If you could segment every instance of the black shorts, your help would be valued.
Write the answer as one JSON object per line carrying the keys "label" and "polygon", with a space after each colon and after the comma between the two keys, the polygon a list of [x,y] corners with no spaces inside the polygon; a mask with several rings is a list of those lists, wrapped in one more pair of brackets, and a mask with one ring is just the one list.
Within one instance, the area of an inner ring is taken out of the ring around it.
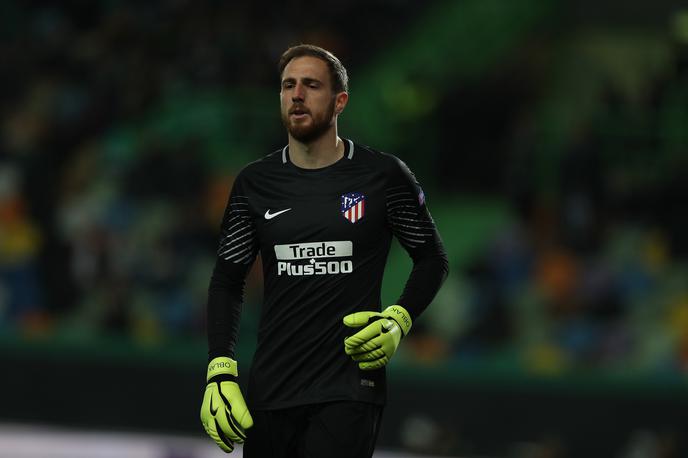
{"label": "black shorts", "polygon": [[277,410],[255,411],[251,412],[255,425],[248,430],[243,452],[244,458],[371,458],[374,449],[381,421],[383,406],[361,402],[339,401]]}

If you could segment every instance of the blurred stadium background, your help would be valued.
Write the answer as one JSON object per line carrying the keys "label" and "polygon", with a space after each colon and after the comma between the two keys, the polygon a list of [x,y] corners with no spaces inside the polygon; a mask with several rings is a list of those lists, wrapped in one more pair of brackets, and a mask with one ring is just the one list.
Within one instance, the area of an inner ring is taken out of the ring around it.
{"label": "blurred stadium background", "polygon": [[[223,456],[205,436],[197,418],[205,371],[204,305],[222,210],[234,175],[244,164],[284,145],[286,137],[279,121],[276,60],[286,46],[309,41],[333,50],[350,70],[351,101],[340,121],[340,134],[400,156],[418,175],[449,252],[452,274],[391,365],[390,399],[377,456],[436,456],[545,458],[578,457],[667,458],[688,455],[688,6],[683,1],[587,0],[338,1],[269,3],[217,1],[4,1],[0,6],[0,93],[0,453],[0,457],[190,457]],[[261,280],[256,268],[249,277],[238,358],[247,375],[261,298]],[[411,265],[398,245],[393,246],[383,294],[387,303],[395,299]]]}

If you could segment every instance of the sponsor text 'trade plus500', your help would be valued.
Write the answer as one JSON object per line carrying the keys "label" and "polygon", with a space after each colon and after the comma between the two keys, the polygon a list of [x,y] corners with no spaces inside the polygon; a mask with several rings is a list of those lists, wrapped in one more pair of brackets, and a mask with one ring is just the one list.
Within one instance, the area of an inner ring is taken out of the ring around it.
{"label": "sponsor text 'trade plus500'", "polygon": [[319,260],[323,258],[336,258],[351,257],[353,253],[353,245],[351,241],[324,241],[322,242],[315,242],[279,245],[274,246],[276,257],[278,261],[277,268],[278,275],[301,276],[337,274],[347,274],[353,272],[353,262],[349,259]]}

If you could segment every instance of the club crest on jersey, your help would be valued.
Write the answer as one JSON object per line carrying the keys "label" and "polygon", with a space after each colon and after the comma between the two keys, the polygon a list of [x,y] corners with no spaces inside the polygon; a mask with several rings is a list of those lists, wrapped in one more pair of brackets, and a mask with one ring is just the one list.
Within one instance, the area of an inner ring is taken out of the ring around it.
{"label": "club crest on jersey", "polygon": [[343,216],[352,223],[355,223],[364,217],[365,205],[365,196],[360,193],[348,193],[341,196],[341,211]]}

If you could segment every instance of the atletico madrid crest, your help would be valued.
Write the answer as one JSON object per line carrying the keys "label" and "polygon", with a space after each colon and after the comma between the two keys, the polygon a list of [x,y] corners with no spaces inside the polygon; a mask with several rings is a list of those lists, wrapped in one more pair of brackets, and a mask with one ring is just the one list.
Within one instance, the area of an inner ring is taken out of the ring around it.
{"label": "atletico madrid crest", "polygon": [[364,217],[365,197],[362,193],[348,193],[341,196],[341,211],[344,217],[352,223],[355,223]]}

